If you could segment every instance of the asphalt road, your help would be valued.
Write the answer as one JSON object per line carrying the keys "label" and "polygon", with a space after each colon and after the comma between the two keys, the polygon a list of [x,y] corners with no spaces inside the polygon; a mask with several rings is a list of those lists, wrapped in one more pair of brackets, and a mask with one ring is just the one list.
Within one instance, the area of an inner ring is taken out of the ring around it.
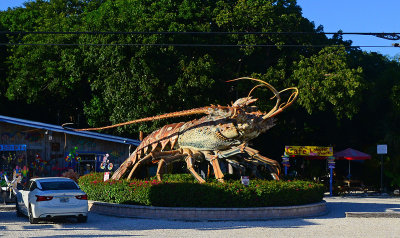
{"label": "asphalt road", "polygon": [[29,223],[27,217],[17,217],[14,211],[0,211],[0,237],[7,237],[227,237],[231,238],[236,237],[320,237],[400,237],[400,219],[396,218],[346,218],[345,212],[400,212],[400,198],[394,198],[382,197],[378,198],[366,197],[326,197],[329,212],[325,215],[319,217],[257,221],[240,221],[194,222],[159,220],[126,218],[105,216],[94,213],[89,213],[88,223],[76,223],[74,219],[40,223],[33,225]]}

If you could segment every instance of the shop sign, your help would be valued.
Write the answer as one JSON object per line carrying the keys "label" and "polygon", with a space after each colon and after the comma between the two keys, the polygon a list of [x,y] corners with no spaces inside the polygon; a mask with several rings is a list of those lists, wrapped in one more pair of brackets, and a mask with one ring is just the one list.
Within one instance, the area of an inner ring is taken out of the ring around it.
{"label": "shop sign", "polygon": [[333,156],[333,147],[328,147],[310,146],[285,146],[285,155],[290,156]]}
{"label": "shop sign", "polygon": [[335,167],[335,157],[331,156],[333,157],[328,157],[328,161],[327,159],[328,163],[328,167],[331,169],[334,169]]}
{"label": "shop sign", "polygon": [[290,157],[284,156],[282,158],[282,163],[284,167],[290,167],[290,163],[289,158]]}
{"label": "shop sign", "polygon": [[249,176],[241,176],[241,181],[244,186],[249,186]]}
{"label": "shop sign", "polygon": [[0,151],[26,151],[27,146],[24,144],[21,144],[17,145],[0,145]]}

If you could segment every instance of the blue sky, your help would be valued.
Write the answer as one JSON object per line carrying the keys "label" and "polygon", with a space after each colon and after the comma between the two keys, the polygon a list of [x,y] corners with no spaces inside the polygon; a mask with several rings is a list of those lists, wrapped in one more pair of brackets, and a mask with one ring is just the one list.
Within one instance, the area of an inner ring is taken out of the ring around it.
{"label": "blue sky", "polygon": [[[303,16],[314,22],[316,26],[323,25],[325,32],[336,32],[341,29],[344,32],[400,32],[400,20],[398,17],[400,9],[400,0],[312,0],[297,0],[298,4],[303,10]],[[344,35],[344,40],[353,40],[353,45],[358,46],[390,46],[394,43],[400,41],[394,41],[386,40],[371,36]],[[366,51],[376,51],[382,54],[390,56],[400,55],[400,47],[395,48],[393,47],[385,48],[361,48]],[[5,10],[9,7],[14,7],[21,6],[25,0],[0,0],[0,10]]]}
{"label": "blue sky", "polygon": [[[400,32],[400,21],[399,17],[400,5],[400,0],[313,0],[297,0],[298,4],[303,10],[303,16],[314,22],[316,26],[320,25],[324,26],[324,32],[336,32],[341,29],[344,32],[384,32],[389,33],[396,32]],[[367,36],[345,35],[344,40],[353,40],[353,45],[360,46],[373,46],[377,45],[382,46],[391,46],[392,44],[400,41],[394,41],[381,39],[373,36]],[[385,55],[394,56],[400,53],[400,47],[392,47],[388,48],[361,48],[366,51],[376,51]]]}
{"label": "blue sky", "polygon": [[22,3],[27,1],[25,0],[0,0],[0,10],[7,10],[8,7],[13,7],[22,6]]}

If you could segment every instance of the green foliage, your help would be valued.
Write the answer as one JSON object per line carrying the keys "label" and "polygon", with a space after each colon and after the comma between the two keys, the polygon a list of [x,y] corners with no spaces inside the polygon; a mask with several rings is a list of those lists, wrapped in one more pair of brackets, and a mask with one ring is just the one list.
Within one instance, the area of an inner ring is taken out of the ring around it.
{"label": "green foliage", "polygon": [[[163,174],[163,182],[171,182],[188,183],[196,183],[197,180],[195,179],[193,175],[189,174]],[[156,176],[155,176],[150,179],[152,180],[156,179]]]}
{"label": "green foliage", "polygon": [[[91,45],[70,46],[15,46],[9,48],[10,55],[8,59],[7,96],[10,100],[20,100],[29,103],[44,104],[55,111],[62,107],[65,114],[73,114],[79,111],[84,111],[89,125],[94,127],[122,122],[163,113],[218,103],[225,105],[235,100],[236,94],[229,89],[235,85],[228,85],[224,82],[237,76],[248,76],[254,73],[264,74],[267,70],[270,77],[275,78],[275,72],[280,72],[279,80],[273,80],[277,88],[283,88],[286,71],[299,56],[298,51],[293,49],[252,47],[178,47],[173,44],[224,44],[231,45],[256,44],[308,44],[326,39],[322,34],[314,38],[306,37],[291,38],[286,35],[229,35],[135,34],[111,34],[107,35],[85,34],[78,35],[64,34],[49,35],[35,34],[9,36],[9,42],[67,44],[74,43]],[[48,1],[33,1],[26,4],[26,8],[18,8],[0,14],[0,24],[10,30],[43,31],[84,31],[149,32],[209,32],[302,31],[315,32],[314,25],[301,16],[301,10],[294,0],[276,1],[233,1],[229,0],[209,1],[189,1],[185,0],[173,1],[128,0],[110,1],[87,1],[75,0],[61,1],[52,0]],[[158,121],[118,128],[117,134],[130,133],[140,131],[150,132],[166,122]],[[93,44],[137,44],[114,46],[93,46]],[[168,46],[145,46],[140,44],[172,44]],[[52,101],[52,105],[47,105],[47,101]],[[306,51],[307,55],[314,50]]]}
{"label": "green foliage", "polygon": [[[393,173],[392,170],[388,170],[390,171],[386,171],[385,174],[389,179],[390,177],[390,185],[391,187],[397,189],[395,188],[400,188],[400,175],[396,174],[398,173]],[[398,167],[397,165],[396,167]]]}
{"label": "green foliage", "polygon": [[154,180],[149,181],[133,180],[129,181],[121,180],[117,181],[111,180],[102,183],[102,173],[83,175],[79,180],[79,185],[88,195],[91,200],[125,204],[135,204],[156,206],[193,207],[251,207],[274,206],[284,206],[297,205],[318,202],[322,200],[324,189],[323,185],[305,181],[276,181],[252,180],[247,188],[240,181],[234,180],[227,181],[226,183],[211,182],[204,184],[199,184],[187,175],[170,175],[165,181],[161,182]]}
{"label": "green foliage", "polygon": [[350,118],[358,112],[359,106],[361,99],[360,95],[363,88],[362,79],[361,75],[362,71],[361,67],[354,69],[350,68],[347,57],[349,57],[344,48],[325,48],[315,55],[308,58],[302,57],[295,67],[292,78],[298,85],[300,91],[298,103],[304,107],[311,115],[313,111],[323,111],[332,110],[338,118],[345,116]]}
{"label": "green foliage", "polygon": [[6,187],[7,185],[6,181],[2,179],[0,181],[0,187]]}
{"label": "green foliage", "polygon": [[[69,116],[73,115],[77,110],[82,108],[82,102],[87,100],[89,88],[85,79],[81,77],[81,74],[76,74],[70,70],[74,67],[73,63],[79,58],[80,53],[78,49],[59,46],[52,46],[20,45],[8,48],[9,56],[7,60],[8,64],[7,79],[8,87],[6,91],[6,96],[11,100],[20,101],[24,101],[29,104],[42,105],[46,108],[54,119],[55,112],[61,112]],[[8,30],[13,31],[74,31],[81,23],[84,2],[78,0],[60,1],[39,1],[26,2],[25,8],[19,8],[0,13],[0,24]],[[40,44],[44,43],[55,44],[69,44],[75,42],[79,38],[75,35],[70,35],[58,34],[54,35],[38,34],[19,34],[15,35],[8,35],[8,41],[14,43],[25,43]]]}

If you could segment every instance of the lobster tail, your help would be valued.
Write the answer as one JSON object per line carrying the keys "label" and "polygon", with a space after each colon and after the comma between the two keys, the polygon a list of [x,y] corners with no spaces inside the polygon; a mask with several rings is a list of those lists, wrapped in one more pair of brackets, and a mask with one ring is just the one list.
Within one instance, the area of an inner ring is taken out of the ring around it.
{"label": "lobster tail", "polygon": [[120,167],[114,172],[111,179],[117,180],[121,179],[124,174],[125,174],[128,169],[132,164],[133,163],[129,160],[131,159],[128,159],[123,162],[125,163],[122,163]]}

